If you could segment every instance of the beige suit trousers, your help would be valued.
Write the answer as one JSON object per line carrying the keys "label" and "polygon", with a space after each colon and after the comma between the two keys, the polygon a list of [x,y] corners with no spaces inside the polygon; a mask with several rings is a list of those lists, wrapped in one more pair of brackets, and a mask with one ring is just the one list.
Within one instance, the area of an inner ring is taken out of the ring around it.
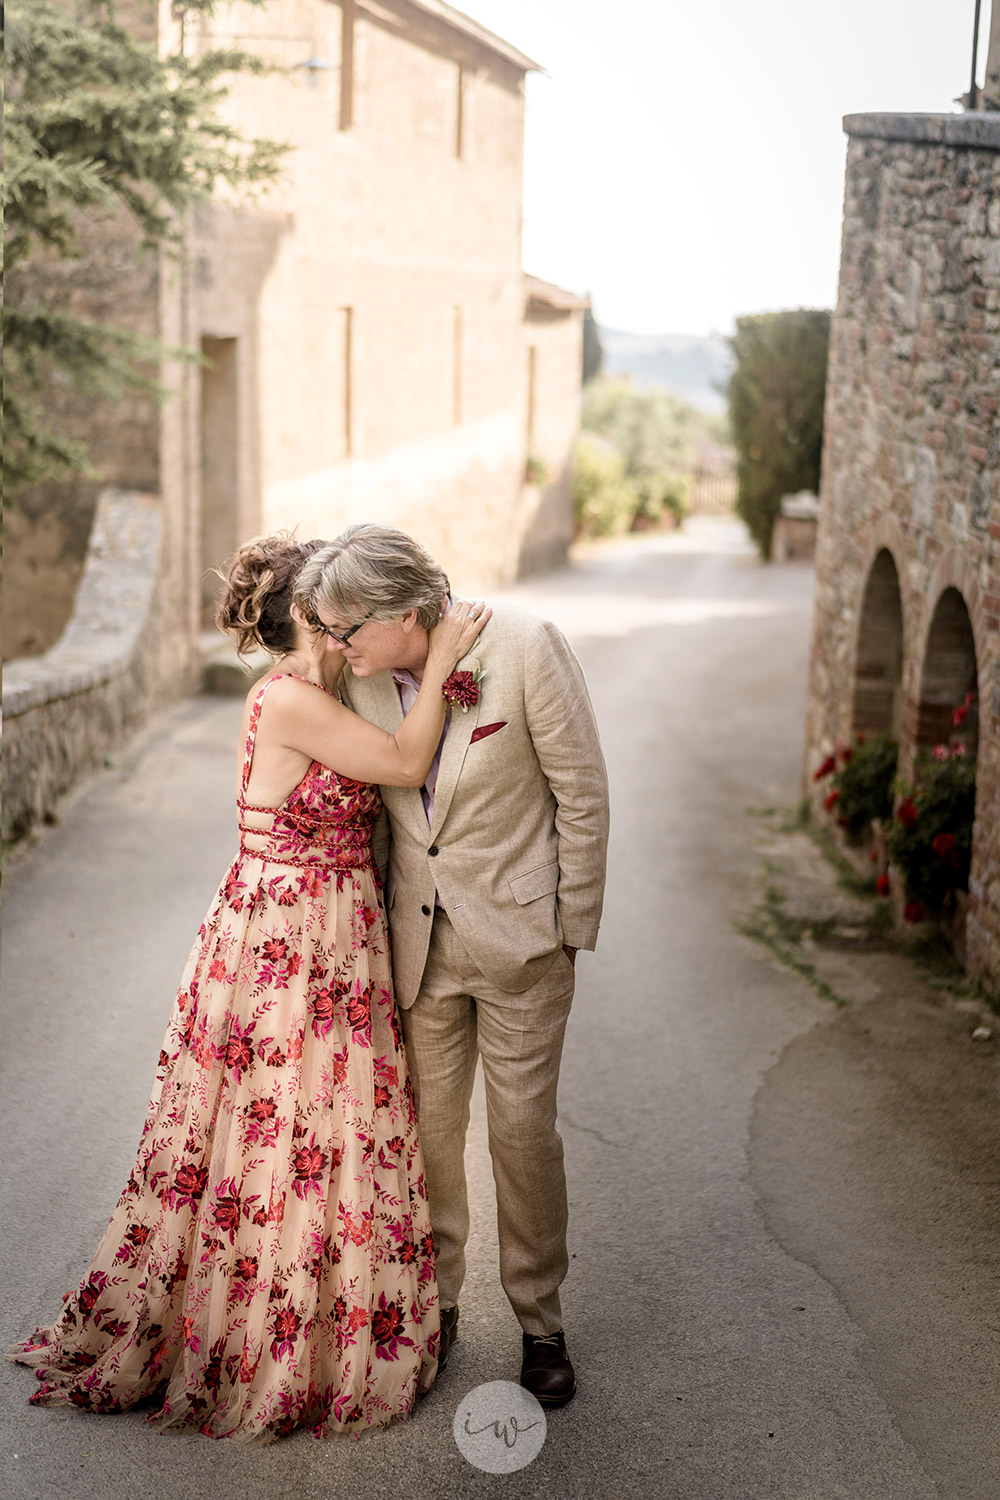
{"label": "beige suit trousers", "polygon": [[464,1153],[477,1057],[482,1056],[490,1149],[496,1188],[501,1282],[523,1330],[535,1336],[562,1328],[559,1288],[567,1272],[567,1201],[562,1142],[556,1126],[556,1094],[563,1039],[575,987],[572,965],[561,950],[541,980],[521,993],[507,992],[489,983],[473,962],[443,910],[436,910],[428,958],[419,994],[411,1007],[400,1011],[416,1105],[430,1201],[441,1306],[456,1305],[464,1277],[469,1215]]}

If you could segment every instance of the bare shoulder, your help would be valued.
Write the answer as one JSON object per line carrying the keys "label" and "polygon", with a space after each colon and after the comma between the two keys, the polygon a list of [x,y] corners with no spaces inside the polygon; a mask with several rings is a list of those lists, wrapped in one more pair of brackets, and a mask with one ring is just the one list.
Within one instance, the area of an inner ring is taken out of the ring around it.
{"label": "bare shoulder", "polygon": [[308,679],[288,673],[275,673],[271,677],[262,679],[251,689],[247,699],[248,706],[252,704],[263,685],[267,683],[267,691],[262,700],[262,713],[266,711],[269,717],[276,715],[297,714],[303,710],[310,714],[344,711],[336,693]]}

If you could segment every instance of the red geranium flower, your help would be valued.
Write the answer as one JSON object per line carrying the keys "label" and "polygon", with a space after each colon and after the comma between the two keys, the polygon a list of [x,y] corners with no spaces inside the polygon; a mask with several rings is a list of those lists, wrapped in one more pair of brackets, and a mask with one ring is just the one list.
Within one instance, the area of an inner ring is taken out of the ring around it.
{"label": "red geranium flower", "polygon": [[835,789],[828,794],[824,799],[824,807],[828,812],[833,808],[839,799],[840,795],[840,791]]}
{"label": "red geranium flower", "polygon": [[959,727],[964,721],[968,713],[968,706],[963,705],[955,709],[952,714],[952,724]]}
{"label": "red geranium flower", "polygon": [[908,900],[905,905],[903,911],[904,918],[908,923],[915,924],[922,920],[924,913],[924,906],[919,900]]}
{"label": "red geranium flower", "polygon": [[884,873],[878,877],[876,884],[876,890],[879,896],[885,897],[889,895],[891,887],[888,874]]}
{"label": "red geranium flower", "polygon": [[814,773],[813,778],[814,782],[820,780],[833,773],[836,769],[836,759],[832,756],[828,756]]}
{"label": "red geranium flower", "polygon": [[914,826],[918,817],[918,811],[916,806],[911,798],[907,797],[901,802],[897,814],[899,821],[908,829]]}
{"label": "red geranium flower", "polygon": [[942,858],[947,858],[952,855],[956,847],[956,839],[951,833],[943,832],[936,835],[932,843],[933,850]]}

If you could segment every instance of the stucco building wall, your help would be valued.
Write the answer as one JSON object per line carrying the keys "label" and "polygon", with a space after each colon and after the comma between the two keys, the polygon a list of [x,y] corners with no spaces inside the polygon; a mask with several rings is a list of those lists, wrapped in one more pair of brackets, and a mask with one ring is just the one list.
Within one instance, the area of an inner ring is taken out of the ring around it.
{"label": "stucco building wall", "polygon": [[817,590],[807,722],[805,787],[819,801],[812,774],[823,759],[860,728],[892,730],[900,736],[900,777],[910,777],[916,751],[948,737],[951,711],[969,690],[977,693],[978,745],[977,800],[966,936],[969,967],[1000,993],[1000,329],[1000,116],[974,113],[961,116],[852,116],[845,121],[849,143],[839,297],[832,328],[817,561]]}
{"label": "stucco building wall", "polygon": [[268,129],[291,145],[280,182],[251,213],[217,205],[198,216],[195,231],[197,278],[192,301],[203,336],[235,339],[239,412],[236,431],[236,535],[285,525],[309,536],[330,536],[359,518],[379,520],[416,532],[468,588],[513,577],[520,555],[517,521],[524,459],[525,381],[521,329],[524,301],[520,256],[524,59],[505,55],[407,0],[386,6],[294,0],[275,12],[237,3],[202,22],[189,46],[232,40],[289,70],[284,75],[239,82],[226,109],[243,131]]}

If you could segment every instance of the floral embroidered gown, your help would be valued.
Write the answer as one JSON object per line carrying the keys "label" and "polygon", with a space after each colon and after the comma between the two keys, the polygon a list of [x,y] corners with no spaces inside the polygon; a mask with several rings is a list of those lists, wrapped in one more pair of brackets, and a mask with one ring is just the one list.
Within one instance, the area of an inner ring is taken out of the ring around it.
{"label": "floral embroidered gown", "polygon": [[151,1401],[162,1427],[195,1427],[213,1436],[269,1441],[303,1424],[322,1435],[360,1431],[405,1416],[435,1376],[439,1323],[430,1223],[411,1092],[392,996],[386,926],[370,846],[379,792],[315,762],[279,809],[248,806],[246,792],[265,682],[252,704],[239,799],[241,847],[195,940],[170,1022],[135,1166],[98,1251],[55,1325],[14,1347],[12,1357],[35,1368],[40,1384],[31,1401],[110,1412]]}

